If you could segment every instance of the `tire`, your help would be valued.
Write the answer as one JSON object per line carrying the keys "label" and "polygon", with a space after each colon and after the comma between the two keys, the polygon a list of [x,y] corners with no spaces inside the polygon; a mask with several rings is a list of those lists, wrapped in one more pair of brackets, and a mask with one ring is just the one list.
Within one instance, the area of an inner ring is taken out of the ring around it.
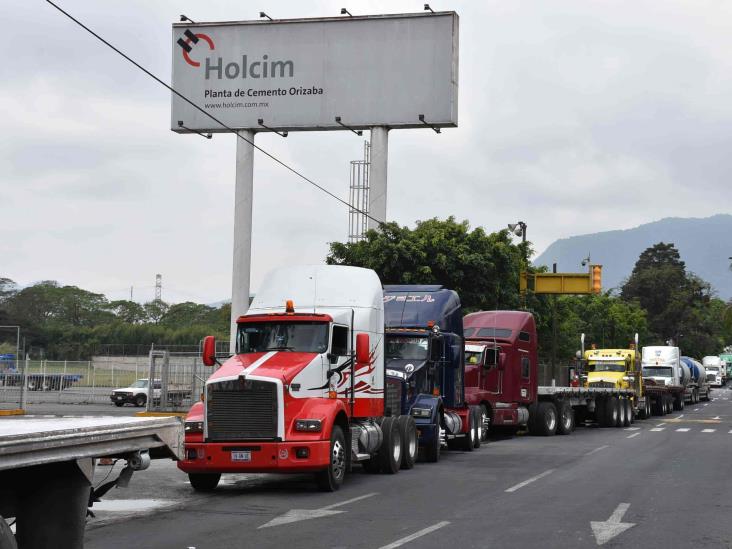
{"label": "tire", "polygon": [[683,395],[677,395],[673,398],[672,405],[672,410],[675,411],[679,411],[683,409]]}
{"label": "tire", "polygon": [[540,402],[537,409],[537,422],[538,434],[541,436],[552,436],[556,433],[558,421],[558,417],[557,410],[554,404],[550,402]]}
{"label": "tire", "polygon": [[465,435],[458,439],[454,439],[454,445],[457,449],[468,452],[472,452],[474,448],[476,434],[475,423],[475,414],[472,407],[470,407],[466,416],[467,420]]}
{"label": "tire", "polygon": [[491,416],[488,408],[485,404],[480,406],[480,411],[482,427],[482,442],[486,442],[488,440],[489,432],[491,428]]}
{"label": "tire", "polygon": [[560,401],[557,406],[557,415],[558,419],[556,431],[557,435],[567,435],[572,433],[575,428],[575,417],[574,410],[568,402],[564,401]]}
{"label": "tire", "polygon": [[476,449],[480,448],[484,435],[482,411],[482,407],[478,406],[473,408],[473,423],[475,431],[475,435],[473,447]]}
{"label": "tire", "polygon": [[135,406],[138,407],[143,407],[146,405],[147,397],[144,395],[140,394],[135,397],[134,402]]}
{"label": "tire", "polygon": [[613,427],[617,425],[618,421],[619,410],[618,401],[617,397],[611,396],[606,399],[603,407],[604,411],[603,418],[601,424],[602,427]]}
{"label": "tire", "polygon": [[625,420],[623,424],[624,427],[630,427],[633,421],[633,407],[632,403],[630,399],[624,399],[625,413]]}
{"label": "tire", "polygon": [[441,452],[440,429],[441,423],[435,427],[435,433],[432,440],[428,445],[423,448],[423,453],[425,461],[429,463],[435,463],[439,461]]}
{"label": "tire", "polygon": [[383,436],[382,446],[379,450],[378,455],[382,473],[391,474],[396,474],[399,470],[401,463],[402,456],[401,452],[402,448],[398,422],[396,417],[388,417],[383,420],[381,425]]}
{"label": "tire", "polygon": [[415,421],[410,415],[402,415],[397,418],[398,425],[402,447],[401,469],[412,469],[417,459],[418,449],[418,444]]}
{"label": "tire", "polygon": [[664,407],[663,402],[663,398],[659,398],[655,400],[654,400],[651,405],[651,415],[655,416],[659,416],[663,415],[663,409]]}
{"label": "tire", "polygon": [[348,463],[345,438],[342,430],[339,425],[334,425],[332,429],[330,441],[329,461],[328,468],[316,473],[316,480],[319,490],[326,492],[333,492],[338,490],[342,484],[344,479]]}
{"label": "tire", "polygon": [[624,426],[626,419],[626,414],[625,399],[617,399],[616,404],[617,402],[617,408],[618,412],[616,421],[614,427],[620,428]]}
{"label": "tire", "polygon": [[10,527],[2,516],[0,516],[0,549],[18,549],[15,537]]}
{"label": "tire", "polygon": [[217,486],[220,480],[221,474],[219,473],[189,473],[188,475],[190,483],[194,490],[200,492],[206,492],[213,491]]}
{"label": "tire", "polygon": [[122,402],[114,402],[114,405],[117,407],[121,407],[125,404]]}
{"label": "tire", "polygon": [[529,413],[529,418],[527,423],[527,427],[528,431],[531,436],[540,436],[538,419],[539,413],[539,403],[534,402],[528,407]]}
{"label": "tire", "polygon": [[607,427],[607,415],[608,399],[604,398],[597,398],[595,402],[595,420],[600,427]]}
{"label": "tire", "polygon": [[575,417],[575,430],[577,426],[584,425],[588,415],[587,406],[581,406],[577,408],[573,408]]}

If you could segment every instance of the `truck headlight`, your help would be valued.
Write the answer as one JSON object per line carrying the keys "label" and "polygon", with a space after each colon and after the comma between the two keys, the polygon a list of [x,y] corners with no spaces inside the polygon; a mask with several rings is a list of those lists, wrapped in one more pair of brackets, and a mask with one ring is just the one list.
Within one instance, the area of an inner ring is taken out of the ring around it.
{"label": "truck headlight", "polygon": [[203,432],[203,421],[186,421],[184,429],[186,434],[190,434],[201,433]]}
{"label": "truck headlight", "polygon": [[431,416],[431,409],[429,408],[412,408],[411,413],[412,416],[418,418],[430,418]]}
{"label": "truck headlight", "polygon": [[317,419],[298,419],[295,423],[295,431],[312,432],[320,432],[322,429],[322,424],[321,420]]}

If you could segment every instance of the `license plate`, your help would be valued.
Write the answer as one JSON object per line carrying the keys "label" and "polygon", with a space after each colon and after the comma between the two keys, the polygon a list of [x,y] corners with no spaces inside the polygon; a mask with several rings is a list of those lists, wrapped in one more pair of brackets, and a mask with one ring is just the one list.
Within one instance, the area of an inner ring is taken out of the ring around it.
{"label": "license plate", "polygon": [[236,461],[247,462],[251,461],[251,451],[231,451],[231,457],[232,461]]}

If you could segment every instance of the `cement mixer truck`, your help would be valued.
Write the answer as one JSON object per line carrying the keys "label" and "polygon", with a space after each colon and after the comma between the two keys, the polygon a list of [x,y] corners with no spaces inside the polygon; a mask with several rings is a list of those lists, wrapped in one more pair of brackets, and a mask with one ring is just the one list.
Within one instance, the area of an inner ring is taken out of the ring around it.
{"label": "cement mixer truck", "polygon": [[709,401],[710,387],[707,377],[706,371],[702,364],[690,357],[682,356],[681,359],[682,363],[686,364],[690,371],[690,381],[686,388],[685,399],[689,404],[697,404],[700,400]]}
{"label": "cement mixer truck", "polygon": [[642,348],[641,362],[645,396],[650,400],[653,415],[663,415],[669,413],[673,410],[679,411],[684,409],[686,388],[691,380],[691,373],[688,366],[680,361],[680,353],[678,347],[664,346],[647,346]]}

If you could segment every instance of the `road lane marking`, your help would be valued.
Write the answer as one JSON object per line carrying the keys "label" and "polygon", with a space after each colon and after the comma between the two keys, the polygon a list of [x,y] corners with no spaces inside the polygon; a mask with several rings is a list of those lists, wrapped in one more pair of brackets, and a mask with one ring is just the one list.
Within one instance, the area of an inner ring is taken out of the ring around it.
{"label": "road lane marking", "polygon": [[625,438],[633,438],[640,435],[640,433],[634,433],[630,435]]}
{"label": "road lane marking", "polygon": [[696,411],[694,412],[701,410],[698,408],[696,408],[692,411]]}
{"label": "road lane marking", "polygon": [[585,456],[588,456],[593,454],[604,449],[609,447],[608,445],[604,445],[590,451],[585,454]]}
{"label": "road lane marking", "polygon": [[683,416],[684,418],[684,414],[682,414],[677,417],[673,419],[677,419],[677,420],[682,418]]}
{"label": "road lane marking", "polygon": [[292,509],[281,515],[258,527],[258,529],[288,524],[300,521],[325,517],[347,512],[342,510],[334,510],[334,508],[349,504],[358,501],[377,495],[377,493],[370,493],[364,495],[340,502],[339,502],[316,509]]}
{"label": "road lane marking", "polygon": [[731,429],[728,433],[728,434],[732,434],[732,430]]}
{"label": "road lane marking", "polygon": [[676,432],[686,432],[690,431],[690,428],[680,428],[676,429]]}
{"label": "road lane marking", "polygon": [[719,420],[721,419],[720,416],[716,416],[713,418],[711,418],[715,420]]}
{"label": "road lane marking", "polygon": [[715,429],[702,429],[701,433],[713,433],[717,430]]}
{"label": "road lane marking", "polygon": [[655,428],[651,428],[650,431],[655,432],[660,432],[666,429],[662,427],[657,427]]}
{"label": "road lane marking", "polygon": [[394,549],[412,541],[418,538],[428,534],[446,526],[451,523],[448,521],[441,521],[431,526],[418,531],[410,535],[395,541],[387,545],[381,547],[378,549]]}
{"label": "road lane marking", "polygon": [[630,503],[620,503],[611,515],[606,521],[591,521],[591,528],[596,539],[597,545],[602,545],[614,538],[635,525],[635,523],[626,523],[620,522],[630,506]]}
{"label": "road lane marking", "polygon": [[636,431],[641,429],[638,427],[631,427],[623,429],[626,431]]}
{"label": "road lane marking", "polygon": [[666,425],[666,423],[661,423],[657,425],[655,426],[657,427],[662,427]]}
{"label": "road lane marking", "polygon": [[504,491],[510,493],[514,492],[521,488],[542,478],[554,472],[556,469],[551,469],[546,471],[528,479],[509,488]]}
{"label": "road lane marking", "polygon": [[369,493],[364,495],[360,496],[341,502],[329,505],[321,508],[325,510],[331,509],[352,503],[371,497],[378,495],[378,493]]}
{"label": "road lane marking", "polygon": [[703,406],[705,407],[709,405],[710,404],[704,404]]}

